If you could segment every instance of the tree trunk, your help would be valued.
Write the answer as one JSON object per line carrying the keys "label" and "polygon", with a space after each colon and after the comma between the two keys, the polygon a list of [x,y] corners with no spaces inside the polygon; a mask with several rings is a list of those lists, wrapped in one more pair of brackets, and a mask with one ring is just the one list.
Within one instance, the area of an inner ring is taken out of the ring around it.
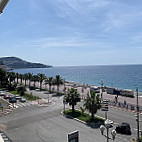
{"label": "tree trunk", "polygon": [[91,120],[94,120],[94,100],[92,103],[92,107],[91,116]]}
{"label": "tree trunk", "polygon": [[74,104],[72,104],[72,110],[73,116],[75,111],[74,108]]}
{"label": "tree trunk", "polygon": [[59,85],[57,85],[57,94],[59,94]]}
{"label": "tree trunk", "polygon": [[25,80],[25,87],[26,85],[26,78]]}
{"label": "tree trunk", "polygon": [[34,89],[35,87],[35,80],[34,82]]}
{"label": "tree trunk", "polygon": [[92,110],[91,115],[91,120],[94,120],[94,112]]}
{"label": "tree trunk", "polygon": [[18,83],[18,76],[17,78],[17,85]]}
{"label": "tree trunk", "polygon": [[49,85],[49,92],[51,92],[51,85]]}
{"label": "tree trunk", "polygon": [[40,91],[42,88],[42,82],[40,82]]}
{"label": "tree trunk", "polygon": [[29,89],[30,87],[30,79],[29,81]]}

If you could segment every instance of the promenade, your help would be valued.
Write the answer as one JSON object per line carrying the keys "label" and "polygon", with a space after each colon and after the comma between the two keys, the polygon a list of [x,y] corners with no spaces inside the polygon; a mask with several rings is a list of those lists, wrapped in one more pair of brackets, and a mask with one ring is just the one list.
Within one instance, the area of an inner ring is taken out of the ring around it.
{"label": "promenade", "polygon": [[[90,86],[85,86],[85,88],[82,84],[78,84],[74,82],[67,82],[69,83],[65,83],[65,85],[60,85],[59,90],[62,93],[67,93],[68,89],[73,88],[77,89],[78,93],[80,94],[82,99],[86,98],[87,94],[90,93]],[[118,98],[118,100],[117,100],[119,103],[124,104],[124,102],[130,106],[131,106],[131,105],[135,107],[134,110],[136,110],[136,97],[132,98],[130,97],[126,97],[119,95]],[[117,95],[107,94],[107,92],[103,92],[103,99],[106,99],[112,101],[110,102],[114,102],[115,100],[115,96]],[[57,88],[57,86],[56,85],[52,85],[51,90],[56,92]],[[142,110],[142,98],[140,95],[139,100],[139,105]],[[47,90],[49,89],[49,85],[48,84],[46,85],[45,86],[43,82],[42,87],[43,89],[47,89]],[[36,82],[36,87],[40,87],[38,82],[37,84]],[[30,84],[33,85],[33,82]],[[65,90],[63,89],[66,88]],[[141,109],[140,111],[142,111]]]}

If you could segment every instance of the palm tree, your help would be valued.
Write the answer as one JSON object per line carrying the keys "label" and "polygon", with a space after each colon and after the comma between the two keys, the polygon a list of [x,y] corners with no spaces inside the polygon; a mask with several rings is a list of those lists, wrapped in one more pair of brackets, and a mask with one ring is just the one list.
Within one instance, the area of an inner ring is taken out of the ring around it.
{"label": "palm tree", "polygon": [[19,95],[22,96],[23,96],[25,92],[26,91],[25,86],[19,86],[17,89],[17,93],[21,94]]}
{"label": "palm tree", "polygon": [[18,83],[19,75],[20,74],[16,73],[17,85]]}
{"label": "palm tree", "polygon": [[49,86],[49,92],[51,92],[51,87],[53,84],[54,78],[52,77],[50,77],[45,80],[45,84],[48,84]]}
{"label": "palm tree", "polygon": [[[6,82],[9,81],[7,79],[7,72],[2,69],[0,69],[0,86],[2,87],[5,83]],[[6,81],[6,80],[7,80],[7,81]]]}
{"label": "palm tree", "polygon": [[18,78],[20,78],[21,82],[22,85],[23,78],[23,74],[18,74]]}
{"label": "palm tree", "polygon": [[16,77],[14,72],[7,72],[7,76],[10,84],[14,81]]}
{"label": "palm tree", "polygon": [[26,85],[26,83],[28,79],[28,76],[26,72],[23,76],[23,78],[25,82],[25,87]]}
{"label": "palm tree", "polygon": [[54,84],[58,85],[57,86],[57,94],[59,94],[59,86],[63,84],[63,79],[59,76],[61,75],[56,75],[56,78],[54,80]]}
{"label": "palm tree", "polygon": [[47,79],[46,78],[45,74],[40,73],[38,74],[40,85],[40,91],[42,88],[42,84],[43,80]]}
{"label": "palm tree", "polygon": [[27,77],[29,81],[29,89],[30,87],[31,81],[33,74],[34,73],[27,73]]}
{"label": "palm tree", "polygon": [[31,81],[35,82],[34,83],[34,89],[36,87],[35,84],[38,80],[39,82],[39,76],[37,75],[33,75]]}
{"label": "palm tree", "polygon": [[89,95],[88,93],[87,96],[85,100],[83,101],[85,101],[84,106],[88,111],[89,109],[89,111],[91,114],[91,120],[94,120],[94,114],[98,112],[96,111],[101,108],[101,101],[99,97],[99,95],[94,92],[91,91]]}
{"label": "palm tree", "polygon": [[74,108],[78,101],[79,103],[80,101],[80,95],[77,91],[77,89],[72,88],[68,90],[67,94],[64,98],[64,101],[65,99],[66,103],[70,103],[68,104],[72,106],[72,112],[74,115],[75,109]]}

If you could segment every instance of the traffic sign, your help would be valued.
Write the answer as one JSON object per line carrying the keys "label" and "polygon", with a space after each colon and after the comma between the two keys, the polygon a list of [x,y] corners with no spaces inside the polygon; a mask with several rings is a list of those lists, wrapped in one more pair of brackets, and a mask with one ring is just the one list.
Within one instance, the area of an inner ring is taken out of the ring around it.
{"label": "traffic sign", "polygon": [[102,111],[108,111],[109,109],[108,100],[103,100],[102,105]]}
{"label": "traffic sign", "polygon": [[79,142],[79,131],[75,131],[73,132],[68,134],[68,142]]}

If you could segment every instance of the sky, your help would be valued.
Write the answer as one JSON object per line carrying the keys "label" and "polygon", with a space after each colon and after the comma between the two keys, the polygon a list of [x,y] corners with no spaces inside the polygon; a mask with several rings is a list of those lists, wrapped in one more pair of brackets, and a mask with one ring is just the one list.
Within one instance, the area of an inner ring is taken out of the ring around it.
{"label": "sky", "polygon": [[0,57],[14,56],[28,61],[44,63],[44,64],[56,66],[62,66],[107,65],[132,64],[142,64],[142,7],[141,9],[142,0],[72,0],[10,0],[0,17]]}

